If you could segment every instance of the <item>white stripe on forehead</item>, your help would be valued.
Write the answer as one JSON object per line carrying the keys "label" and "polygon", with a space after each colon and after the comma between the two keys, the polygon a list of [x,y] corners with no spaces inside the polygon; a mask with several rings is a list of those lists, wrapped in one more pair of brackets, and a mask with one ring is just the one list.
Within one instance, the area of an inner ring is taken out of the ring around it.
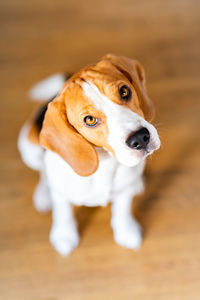
{"label": "white stripe on forehead", "polygon": [[112,109],[114,108],[114,103],[108,99],[105,95],[102,94],[99,90],[93,83],[89,82],[84,82],[82,85],[83,90],[86,97],[90,99],[96,107],[98,109],[102,111],[107,114]]}

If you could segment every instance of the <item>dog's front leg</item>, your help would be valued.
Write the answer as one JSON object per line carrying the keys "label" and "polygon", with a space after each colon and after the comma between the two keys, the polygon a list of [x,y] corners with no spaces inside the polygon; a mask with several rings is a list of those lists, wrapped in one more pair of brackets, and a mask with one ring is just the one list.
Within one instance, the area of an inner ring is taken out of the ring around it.
{"label": "dog's front leg", "polygon": [[79,237],[75,220],[73,214],[72,208],[71,205],[65,198],[55,191],[51,191],[52,203],[52,212],[53,220],[52,227],[50,233],[50,240],[52,244],[59,253],[64,256],[69,254],[72,250],[78,246],[79,241]]}
{"label": "dog's front leg", "polygon": [[140,247],[142,240],[142,236],[141,227],[132,215],[131,210],[132,201],[133,197],[139,193],[143,190],[143,182],[142,178],[138,178],[134,183],[134,185],[131,184],[130,186],[126,187],[120,191],[119,191],[114,195],[112,203],[112,213],[111,226],[112,226],[116,243],[122,246],[133,249],[137,249]]}

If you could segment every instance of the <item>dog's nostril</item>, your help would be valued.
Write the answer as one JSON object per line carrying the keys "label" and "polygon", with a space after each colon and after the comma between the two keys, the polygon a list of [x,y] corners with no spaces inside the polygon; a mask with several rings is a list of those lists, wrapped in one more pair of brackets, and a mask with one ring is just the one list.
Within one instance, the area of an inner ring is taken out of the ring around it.
{"label": "dog's nostril", "polygon": [[146,149],[147,146],[149,142],[150,138],[150,134],[147,128],[142,128],[127,138],[126,143],[130,148],[138,150],[145,149]]}
{"label": "dog's nostril", "polygon": [[136,141],[133,145],[133,149],[134,148],[136,149],[140,147],[139,143],[137,142]]}
{"label": "dog's nostril", "polygon": [[147,136],[146,134],[143,139],[145,141],[143,142],[149,141],[149,135]]}

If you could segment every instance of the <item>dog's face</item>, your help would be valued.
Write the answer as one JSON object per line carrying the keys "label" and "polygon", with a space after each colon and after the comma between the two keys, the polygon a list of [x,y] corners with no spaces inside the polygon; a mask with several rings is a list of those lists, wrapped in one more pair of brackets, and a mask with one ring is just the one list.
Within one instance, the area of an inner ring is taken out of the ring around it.
{"label": "dog's face", "polygon": [[40,140],[43,146],[56,152],[64,158],[72,167],[77,173],[83,176],[92,174],[96,169],[98,165],[98,158],[94,146],[101,147],[110,152],[121,163],[128,166],[134,166],[160,146],[160,141],[155,127],[149,123],[154,118],[154,109],[151,101],[146,94],[144,70],[137,61],[111,55],[106,55],[98,64],[87,67],[74,75],[65,85],[62,91],[50,105],[46,114]]}

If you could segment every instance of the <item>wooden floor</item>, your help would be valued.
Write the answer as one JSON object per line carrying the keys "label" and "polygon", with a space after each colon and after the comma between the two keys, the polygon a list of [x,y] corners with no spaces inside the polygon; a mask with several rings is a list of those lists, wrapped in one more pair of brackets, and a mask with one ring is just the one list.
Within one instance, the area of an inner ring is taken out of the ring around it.
{"label": "wooden floor", "polygon": [[[2,0],[0,4],[0,83],[1,87],[0,142],[0,271],[0,298],[6,300],[66,300],[110,299],[159,300],[200,300],[200,295],[200,2],[195,0],[143,1],[124,0],[114,1],[75,0],[71,1],[61,0],[54,1],[42,0]],[[124,249],[114,244],[110,224],[110,208],[78,208],[76,212],[81,234],[81,244],[68,258],[63,258],[54,251],[47,240],[51,222],[51,215],[39,215],[32,207],[31,197],[38,178],[37,174],[30,170],[21,162],[16,146],[17,136],[21,126],[36,105],[27,100],[27,91],[36,82],[46,76],[62,70],[72,72],[89,63],[94,62],[108,52],[136,58],[142,62],[146,69],[149,94],[156,104],[157,112],[156,124],[162,140],[162,148],[149,160],[146,172],[147,182],[146,192],[135,200],[134,205],[135,212],[144,229],[144,241],[140,250],[136,252]]]}

